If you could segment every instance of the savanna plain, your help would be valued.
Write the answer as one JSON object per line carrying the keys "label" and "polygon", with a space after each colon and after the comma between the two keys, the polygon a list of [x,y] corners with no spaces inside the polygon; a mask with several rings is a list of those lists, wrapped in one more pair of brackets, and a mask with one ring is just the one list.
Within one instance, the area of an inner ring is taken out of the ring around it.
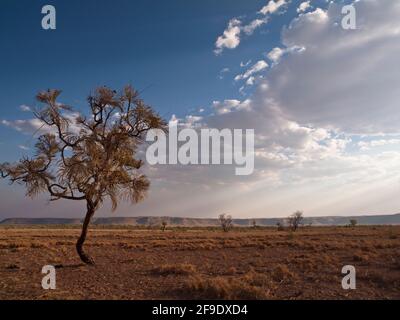
{"label": "savanna plain", "polygon": [[[80,233],[79,226],[1,226],[0,231],[0,299],[189,299],[400,299],[400,226],[315,227],[302,227],[297,232],[281,231],[271,227],[238,228],[225,232],[217,228],[169,228],[164,231],[154,228],[143,228],[124,226],[103,226],[90,229],[85,247],[97,263],[93,267],[82,264],[76,253],[75,243]],[[41,285],[43,276],[41,272],[43,265],[53,265],[56,269],[56,290],[44,290]],[[356,290],[343,290],[341,283],[344,276],[341,272],[344,265],[353,265],[356,269]]]}

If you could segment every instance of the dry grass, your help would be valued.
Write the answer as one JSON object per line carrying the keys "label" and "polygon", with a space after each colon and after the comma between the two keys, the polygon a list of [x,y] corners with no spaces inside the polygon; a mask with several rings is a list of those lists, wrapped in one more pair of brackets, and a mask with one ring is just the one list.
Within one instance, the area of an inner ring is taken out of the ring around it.
{"label": "dry grass", "polygon": [[163,275],[188,275],[192,274],[196,272],[196,268],[194,265],[190,264],[165,264],[167,265],[162,265],[153,269],[152,271],[154,274]]}
{"label": "dry grass", "polygon": [[[76,255],[75,242],[79,234],[79,228],[60,228],[26,228],[22,227],[0,228],[0,299],[194,299],[317,299],[400,299],[400,226],[387,227],[325,228],[303,228],[294,233],[279,231],[275,228],[242,228],[225,233],[217,229],[171,229],[164,232],[151,229],[98,228],[90,229],[86,249],[96,259],[96,266],[91,268],[82,265]],[[48,264],[57,265],[57,291],[43,292],[40,285],[42,277],[41,267]],[[357,290],[346,291],[341,288],[342,267],[349,264],[355,266],[357,271]]]}
{"label": "dry grass", "polygon": [[295,274],[289,270],[288,266],[286,265],[279,264],[274,270],[272,276],[274,280],[278,282],[289,281],[293,280],[295,278]]}
{"label": "dry grass", "polygon": [[262,288],[251,285],[241,279],[227,279],[222,277],[208,278],[203,278],[199,276],[195,276],[190,278],[187,284],[188,290],[188,294],[197,299],[208,299],[247,300],[251,300],[268,299],[268,296]]}

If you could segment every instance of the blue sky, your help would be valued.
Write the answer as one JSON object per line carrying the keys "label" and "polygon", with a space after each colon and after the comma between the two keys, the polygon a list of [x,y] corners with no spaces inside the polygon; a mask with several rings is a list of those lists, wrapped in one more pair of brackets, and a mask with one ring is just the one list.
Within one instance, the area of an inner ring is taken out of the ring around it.
{"label": "blue sky", "polygon": [[[233,17],[254,17],[259,9],[265,4],[265,0],[251,1],[136,1],[120,0],[116,1],[51,1],[57,11],[57,30],[45,32],[41,27],[41,8],[49,1],[2,1],[2,9],[0,13],[0,37],[2,41],[0,85],[1,118],[10,120],[29,116],[18,109],[20,105],[35,105],[34,95],[40,90],[51,88],[63,89],[61,100],[78,108],[85,107],[85,98],[93,88],[104,84],[118,89],[129,82],[143,92],[142,97],[168,119],[173,113],[182,116],[193,110],[210,107],[212,101],[239,98],[238,86],[233,83],[233,72],[240,73],[240,62],[249,60],[256,61],[262,59],[264,53],[279,43],[281,26],[290,21],[293,13],[271,20],[268,30],[259,30],[250,38],[244,40],[244,44],[233,51],[226,50],[220,57],[213,53],[215,40]],[[17,145],[24,143],[26,139],[9,128],[0,126],[0,135],[5,153],[15,155]],[[220,70],[228,67],[231,71],[223,80],[219,79]]]}
{"label": "blue sky", "polygon": [[[198,121],[209,127],[252,128],[256,131],[257,148],[255,175],[243,181],[222,169],[194,168],[159,168],[151,174],[153,183],[150,196],[144,203],[134,207],[122,206],[117,215],[164,215],[213,217],[225,211],[237,217],[285,216],[298,209],[304,210],[306,215],[385,213],[396,212],[399,205],[392,196],[400,191],[400,173],[395,165],[400,158],[400,139],[398,101],[400,39],[399,34],[400,9],[397,0],[389,0],[384,5],[378,0],[345,1],[305,0],[187,1],[93,1],[55,1],[2,0],[0,15],[0,161],[16,161],[21,155],[29,155],[36,139],[27,128],[33,115],[20,109],[22,105],[35,106],[35,94],[42,89],[55,88],[63,90],[60,101],[85,111],[87,96],[95,87],[105,85],[118,89],[129,83],[142,92],[142,98],[168,120],[174,115],[183,120],[188,116],[199,116]],[[0,181],[0,217],[21,215],[28,207],[32,216],[70,215],[71,204],[47,205],[44,197],[34,200],[25,199],[22,187],[9,187],[5,181]],[[355,5],[357,16],[357,30],[340,29],[341,8],[348,3]],[[57,11],[57,29],[44,31],[41,27],[41,7],[46,4],[54,5]],[[257,20],[264,21],[247,34],[245,29]],[[98,214],[106,216],[110,213],[107,207]]]}

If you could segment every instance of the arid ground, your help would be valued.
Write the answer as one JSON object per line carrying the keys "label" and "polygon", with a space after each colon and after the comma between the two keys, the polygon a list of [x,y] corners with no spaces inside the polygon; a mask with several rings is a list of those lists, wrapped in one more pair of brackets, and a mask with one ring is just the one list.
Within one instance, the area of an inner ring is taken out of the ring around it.
{"label": "arid ground", "polygon": [[[96,266],[86,266],[81,263],[75,251],[75,242],[79,234],[79,228],[47,227],[43,228],[25,227],[2,227],[0,229],[0,299],[400,299],[400,226],[372,227],[305,227],[294,233],[273,228],[241,228],[226,232],[216,229],[170,229],[166,231],[123,227],[119,228],[98,228],[90,230],[85,248],[96,261]],[[42,277],[41,270],[44,265],[56,265],[56,290],[44,290],[41,286]],[[356,290],[343,290],[341,284],[342,277],[341,270],[344,265],[353,265],[356,269]]]}

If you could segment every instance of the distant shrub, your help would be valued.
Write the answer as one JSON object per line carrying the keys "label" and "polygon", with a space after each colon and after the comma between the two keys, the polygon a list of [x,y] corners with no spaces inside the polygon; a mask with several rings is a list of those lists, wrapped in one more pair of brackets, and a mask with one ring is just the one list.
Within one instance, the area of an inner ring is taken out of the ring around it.
{"label": "distant shrub", "polygon": [[350,225],[351,227],[355,227],[357,224],[357,220],[355,219],[351,219],[350,221]]}
{"label": "distant shrub", "polygon": [[232,217],[229,215],[221,214],[219,217],[219,221],[222,228],[224,232],[228,232],[233,226],[233,224]]}

